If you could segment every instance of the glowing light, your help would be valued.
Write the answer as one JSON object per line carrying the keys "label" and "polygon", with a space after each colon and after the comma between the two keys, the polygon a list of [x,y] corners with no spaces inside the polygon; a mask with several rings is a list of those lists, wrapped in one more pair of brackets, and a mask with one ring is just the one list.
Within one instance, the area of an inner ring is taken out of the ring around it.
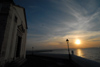
{"label": "glowing light", "polygon": [[83,53],[81,49],[77,49],[77,55],[83,57]]}
{"label": "glowing light", "polygon": [[78,38],[75,42],[76,44],[80,44],[80,40]]}

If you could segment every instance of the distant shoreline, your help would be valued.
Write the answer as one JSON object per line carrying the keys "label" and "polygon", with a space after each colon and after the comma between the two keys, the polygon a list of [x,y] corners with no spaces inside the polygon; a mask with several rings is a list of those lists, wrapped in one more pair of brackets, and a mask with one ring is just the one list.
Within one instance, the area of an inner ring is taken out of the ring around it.
{"label": "distant shoreline", "polygon": [[33,50],[35,51],[29,50],[31,51],[25,51],[28,52],[51,52],[55,50]]}
{"label": "distant shoreline", "polygon": [[[65,49],[50,49],[46,50],[48,49],[44,50],[34,50],[33,51],[34,52],[51,52],[57,50],[67,50],[67,48]],[[93,47],[89,48],[69,48],[72,49],[95,49],[98,48],[96,49],[100,48],[100,47]],[[33,50],[31,50],[26,50],[26,52],[28,52]]]}

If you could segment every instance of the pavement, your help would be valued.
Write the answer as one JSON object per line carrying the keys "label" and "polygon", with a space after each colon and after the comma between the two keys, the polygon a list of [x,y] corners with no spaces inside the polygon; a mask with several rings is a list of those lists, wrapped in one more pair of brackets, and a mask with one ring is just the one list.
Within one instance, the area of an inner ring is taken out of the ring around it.
{"label": "pavement", "polygon": [[46,57],[34,55],[26,55],[26,57],[27,61],[22,65],[20,66],[23,67],[80,67],[80,66],[71,60],[66,59],[62,59],[56,58]]}

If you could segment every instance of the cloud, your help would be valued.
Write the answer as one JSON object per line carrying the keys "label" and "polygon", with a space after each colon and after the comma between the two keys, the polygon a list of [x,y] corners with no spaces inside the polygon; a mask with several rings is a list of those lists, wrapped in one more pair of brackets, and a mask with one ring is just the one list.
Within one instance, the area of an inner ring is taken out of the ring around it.
{"label": "cloud", "polygon": [[[36,44],[33,46],[41,46],[38,44],[45,45],[43,46],[49,45],[47,46],[49,49],[50,45],[53,45],[50,47],[54,47],[52,46],[56,45],[60,46],[62,43],[64,46],[65,42],[65,39],[68,38],[72,40],[74,43],[74,39],[79,38],[83,40],[94,41],[99,41],[100,31],[100,22],[99,24],[100,20],[100,7],[98,5],[98,1],[96,0],[91,0],[93,1],[89,0],[88,1],[86,0],[82,1],[82,2],[78,0],[50,0],[50,5],[47,5],[44,10],[43,6],[44,6],[43,4],[41,8],[39,12],[39,9],[36,14],[34,13],[33,12],[34,17],[32,16],[30,21],[27,22],[29,22],[28,39],[27,44],[31,44],[29,45]],[[32,8],[34,8],[34,6],[29,6]],[[93,6],[90,6],[91,5]]]}

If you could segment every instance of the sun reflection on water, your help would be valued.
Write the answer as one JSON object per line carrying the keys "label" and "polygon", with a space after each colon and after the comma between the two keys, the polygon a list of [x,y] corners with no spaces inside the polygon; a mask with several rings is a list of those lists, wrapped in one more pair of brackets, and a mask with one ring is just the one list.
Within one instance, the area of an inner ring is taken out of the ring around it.
{"label": "sun reflection on water", "polygon": [[83,57],[83,53],[81,49],[77,49],[77,55]]}

